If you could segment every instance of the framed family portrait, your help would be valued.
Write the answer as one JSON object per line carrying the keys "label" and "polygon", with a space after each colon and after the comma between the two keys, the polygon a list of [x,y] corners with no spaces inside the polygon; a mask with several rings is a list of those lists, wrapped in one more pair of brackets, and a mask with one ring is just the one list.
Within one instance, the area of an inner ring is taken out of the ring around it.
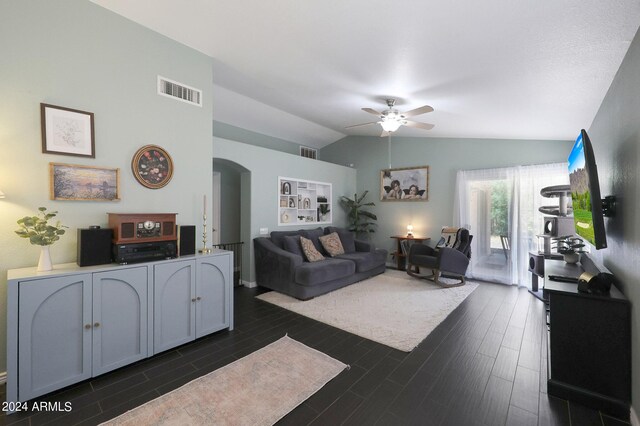
{"label": "framed family portrait", "polygon": [[173,174],[173,163],[171,158],[167,152],[161,147],[154,145],[146,145],[139,149],[135,154],[132,160],[132,171],[137,181],[145,187],[152,189],[158,189],[167,185],[171,179]]}
{"label": "framed family portrait", "polygon": [[95,158],[94,113],[64,107],[41,103],[42,153],[69,155]]}
{"label": "framed family portrait", "polygon": [[380,197],[381,201],[428,201],[429,171],[429,166],[418,166],[405,168],[387,169],[381,170],[380,179],[380,184],[381,190]]}
{"label": "framed family portrait", "polygon": [[120,200],[120,177],[118,168],[104,168],[88,166],[56,163],[50,163],[50,199],[55,200],[98,201],[116,201]]}

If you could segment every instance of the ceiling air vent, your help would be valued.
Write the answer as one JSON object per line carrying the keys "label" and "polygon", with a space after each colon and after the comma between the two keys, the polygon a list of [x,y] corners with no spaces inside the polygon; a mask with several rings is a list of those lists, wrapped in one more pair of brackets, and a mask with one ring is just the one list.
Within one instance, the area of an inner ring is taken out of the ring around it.
{"label": "ceiling air vent", "polygon": [[313,159],[317,159],[317,150],[315,149],[303,146],[300,146],[300,156]]}
{"label": "ceiling air vent", "polygon": [[202,92],[201,90],[190,87],[178,82],[170,80],[161,76],[158,76],[158,94],[188,103],[202,107]]}

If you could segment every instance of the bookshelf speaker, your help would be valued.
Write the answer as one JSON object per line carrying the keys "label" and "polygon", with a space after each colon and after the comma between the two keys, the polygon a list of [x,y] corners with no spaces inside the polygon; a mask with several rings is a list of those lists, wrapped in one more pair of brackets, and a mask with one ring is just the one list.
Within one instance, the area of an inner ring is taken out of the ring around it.
{"label": "bookshelf speaker", "polygon": [[77,264],[80,266],[88,266],[112,263],[112,252],[111,248],[113,232],[112,229],[103,229],[99,227],[90,227],[89,229],[77,229]]}
{"label": "bookshelf speaker", "polygon": [[176,228],[178,240],[178,250],[179,256],[191,255],[195,255],[196,240],[195,242],[196,228],[194,225],[177,225]]}

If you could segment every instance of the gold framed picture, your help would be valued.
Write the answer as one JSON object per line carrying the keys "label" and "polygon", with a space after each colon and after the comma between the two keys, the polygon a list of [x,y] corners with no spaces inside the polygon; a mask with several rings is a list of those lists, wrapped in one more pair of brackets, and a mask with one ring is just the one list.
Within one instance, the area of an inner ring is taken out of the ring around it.
{"label": "gold framed picture", "polygon": [[56,163],[50,163],[50,199],[55,200],[94,201],[120,201],[120,176],[118,168],[105,168],[79,165]]}
{"label": "gold framed picture", "polygon": [[171,179],[173,174],[173,163],[171,158],[167,152],[161,147],[154,145],[146,145],[139,149],[133,157],[131,166],[134,176],[139,183],[148,188],[153,189],[158,189],[167,185]]}

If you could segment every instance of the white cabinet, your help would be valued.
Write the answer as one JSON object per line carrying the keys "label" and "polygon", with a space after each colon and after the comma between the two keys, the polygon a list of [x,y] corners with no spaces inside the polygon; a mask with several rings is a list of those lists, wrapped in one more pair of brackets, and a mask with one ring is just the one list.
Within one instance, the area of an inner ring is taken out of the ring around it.
{"label": "white cabinet", "polygon": [[313,224],[332,224],[332,184],[285,177],[278,177],[278,224],[284,226],[290,225]]}
{"label": "white cabinet", "polygon": [[196,260],[166,262],[154,266],[154,354],[163,351],[230,326],[231,314],[232,266],[231,251],[227,256],[201,257]]}
{"label": "white cabinet", "polygon": [[232,252],[216,250],[211,254],[132,265],[104,265],[80,268],[75,264],[55,265],[53,271],[38,274],[33,267],[8,271],[7,294],[7,402],[25,401],[151,356],[156,353],[224,328],[233,329],[232,294]]}

